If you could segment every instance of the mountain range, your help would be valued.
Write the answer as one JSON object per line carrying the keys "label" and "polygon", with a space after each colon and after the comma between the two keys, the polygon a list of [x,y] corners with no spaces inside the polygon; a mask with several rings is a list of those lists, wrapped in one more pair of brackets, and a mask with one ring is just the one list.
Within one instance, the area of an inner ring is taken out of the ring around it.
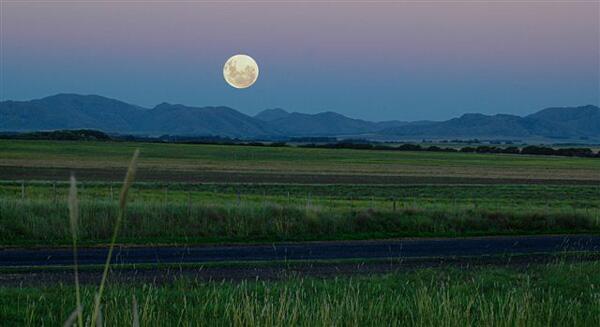
{"label": "mountain range", "polygon": [[523,117],[505,114],[489,115],[470,113],[445,121],[428,121],[408,122],[396,121],[374,122],[350,118],[335,112],[325,112],[314,114],[290,112],[278,108],[265,110],[254,116],[247,115],[228,107],[193,107],[177,104],[162,103],[151,109],[96,95],[60,94],[29,101],[0,101],[0,131],[21,132],[69,129],[95,129],[110,133],[156,136],[165,134],[187,136],[218,136],[242,138],[274,138],[306,136],[354,137],[384,140],[455,139],[479,138],[484,139],[496,139],[581,140],[600,141],[600,108],[592,105],[573,107],[548,108]]}

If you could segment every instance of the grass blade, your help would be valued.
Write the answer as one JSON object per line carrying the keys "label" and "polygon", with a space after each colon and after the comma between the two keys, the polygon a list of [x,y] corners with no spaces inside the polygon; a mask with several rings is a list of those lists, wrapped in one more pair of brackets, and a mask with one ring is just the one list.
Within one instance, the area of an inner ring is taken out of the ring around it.
{"label": "grass blade", "polygon": [[98,314],[96,318],[95,319],[96,327],[104,327],[104,321],[102,313],[102,309],[100,305],[98,308]]}
{"label": "grass blade", "polygon": [[125,214],[126,205],[128,192],[135,177],[138,155],[139,157],[139,149],[136,149],[131,160],[120,194],[119,205],[119,210],[112,236],[106,261],[104,267],[103,273],[100,285],[95,301],[94,309],[92,317],[92,321],[96,321],[100,318],[99,315],[101,299],[103,294],[113,251],[120,228],[121,223]]}
{"label": "grass blade", "polygon": [[66,327],[72,327],[76,320],[80,318],[82,314],[82,310],[81,306],[78,306],[70,315],[65,322],[63,326]]}
{"label": "grass blade", "polygon": [[132,300],[132,326],[135,327],[139,327],[140,325],[139,318],[138,305],[137,300],[134,293]]}
{"label": "grass blade", "polygon": [[78,327],[83,327],[83,321],[81,303],[80,287],[78,271],[78,255],[77,246],[78,230],[79,208],[79,202],[77,194],[76,178],[71,174],[70,181],[70,185],[68,198],[68,202],[72,240],[74,267],[74,272],[76,296],[76,301],[77,309],[73,312],[77,314]]}

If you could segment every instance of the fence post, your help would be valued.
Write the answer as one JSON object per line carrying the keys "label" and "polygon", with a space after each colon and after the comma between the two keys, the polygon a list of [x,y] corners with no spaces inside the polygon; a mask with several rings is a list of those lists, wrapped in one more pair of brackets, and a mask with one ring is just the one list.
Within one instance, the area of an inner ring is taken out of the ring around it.
{"label": "fence post", "polygon": [[191,216],[192,210],[192,206],[191,191],[188,191],[188,216]]}
{"label": "fence post", "polygon": [[56,183],[57,182],[53,181],[53,201],[56,205],[57,201],[57,196],[56,187]]}

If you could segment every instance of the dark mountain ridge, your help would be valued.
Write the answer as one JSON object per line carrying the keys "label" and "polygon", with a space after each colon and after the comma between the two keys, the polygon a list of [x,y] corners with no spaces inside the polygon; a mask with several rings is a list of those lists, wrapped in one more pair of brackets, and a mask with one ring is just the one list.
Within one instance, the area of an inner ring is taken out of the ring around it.
{"label": "dark mountain ridge", "polygon": [[273,135],[267,123],[254,119],[235,110],[227,107],[190,107],[178,104],[174,105],[163,103],[145,112],[139,133],[150,135],[168,134],[175,135],[216,135],[232,137],[265,137]]}
{"label": "dark mountain ridge", "polygon": [[110,132],[135,132],[136,128],[135,119],[141,115],[145,110],[144,108],[116,100],[94,95],[59,94],[54,96],[28,101],[6,101],[0,102],[0,130],[24,131],[92,128]]}
{"label": "dark mountain ridge", "polygon": [[592,105],[576,107],[548,108],[523,117],[505,114],[489,115],[470,113],[446,121],[436,122],[429,121],[413,122],[390,121],[384,122],[373,122],[350,118],[334,112],[324,112],[316,114],[289,112],[279,108],[265,110],[252,117],[228,107],[194,107],[177,104],[162,103],[151,109],[96,95],[60,94],[48,97],[29,101],[0,101],[0,131],[23,132],[74,129],[94,129],[112,133],[156,136],[160,135],[219,136],[241,138],[275,138],[301,136],[357,137],[388,140],[453,139],[479,138],[488,139],[543,139],[600,140],[600,108]]}
{"label": "dark mountain ridge", "polygon": [[291,136],[334,136],[359,134],[376,132],[386,128],[401,126],[408,123],[399,121],[373,122],[350,118],[335,112],[328,111],[315,114],[309,114],[294,112],[290,113],[280,108],[268,109],[261,112],[254,116],[254,118],[270,123],[280,134]]}
{"label": "dark mountain ridge", "polygon": [[411,138],[514,138],[526,139],[531,138],[564,139],[600,139],[600,108],[590,105],[577,107],[566,107],[548,108],[524,117],[504,114],[489,115],[479,114],[465,114],[460,117],[441,122],[432,123],[419,126],[413,124],[382,130],[378,134],[390,137]]}

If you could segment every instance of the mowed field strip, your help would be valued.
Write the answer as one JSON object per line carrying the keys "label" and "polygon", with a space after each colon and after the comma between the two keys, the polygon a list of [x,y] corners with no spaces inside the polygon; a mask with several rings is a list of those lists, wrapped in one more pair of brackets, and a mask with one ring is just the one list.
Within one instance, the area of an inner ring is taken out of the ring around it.
{"label": "mowed field strip", "polygon": [[135,148],[140,148],[143,158],[140,162],[140,180],[210,182],[296,182],[303,183],[324,182],[333,184],[337,182],[352,183],[386,183],[390,178],[397,183],[433,182],[437,179],[449,183],[459,183],[472,178],[474,183],[492,180],[508,183],[539,181],[568,181],[588,183],[600,182],[600,160],[592,158],[581,158],[492,154],[418,152],[336,149],[315,149],[288,147],[139,143],[0,140],[0,179],[6,180],[27,179],[45,180],[68,176],[69,171],[81,171],[86,178],[92,180],[114,180],[122,176],[121,168],[126,167],[130,155]]}

